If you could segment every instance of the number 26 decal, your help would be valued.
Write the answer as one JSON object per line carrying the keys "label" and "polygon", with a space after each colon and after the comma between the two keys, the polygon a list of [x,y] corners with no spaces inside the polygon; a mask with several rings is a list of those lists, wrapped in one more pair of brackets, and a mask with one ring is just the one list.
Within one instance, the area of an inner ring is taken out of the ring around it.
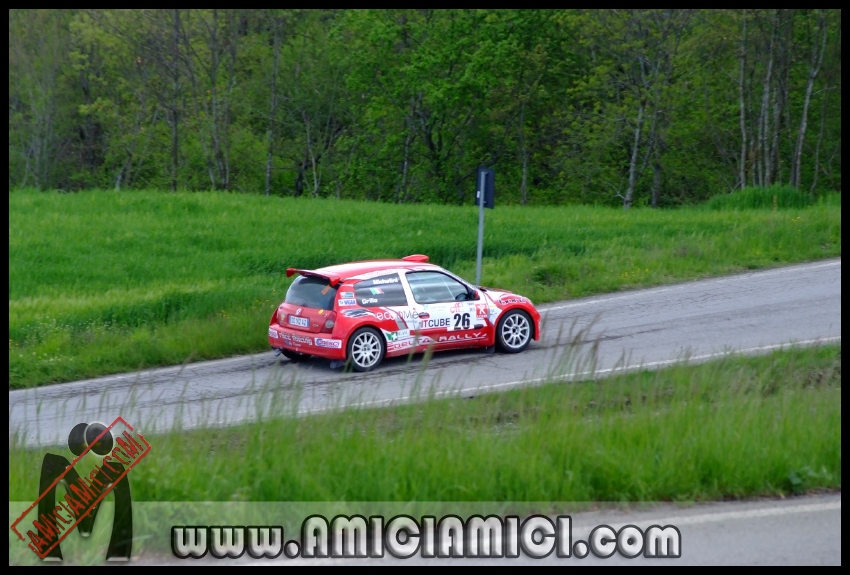
{"label": "number 26 decal", "polygon": [[452,329],[453,331],[462,329],[465,330],[470,329],[471,325],[470,320],[470,313],[458,313],[453,315],[454,323]]}

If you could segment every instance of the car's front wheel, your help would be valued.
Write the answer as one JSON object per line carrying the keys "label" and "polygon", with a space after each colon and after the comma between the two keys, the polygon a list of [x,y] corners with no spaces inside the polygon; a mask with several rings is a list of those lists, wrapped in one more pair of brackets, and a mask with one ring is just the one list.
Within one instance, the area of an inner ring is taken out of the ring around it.
{"label": "car's front wheel", "polygon": [[358,330],[350,337],[347,348],[347,361],[355,371],[362,372],[370,371],[379,365],[386,353],[386,344],[383,337],[374,329],[369,327],[365,327]]}
{"label": "car's front wheel", "polygon": [[517,309],[506,312],[498,323],[497,328],[496,340],[497,346],[501,351],[508,353],[518,353],[522,351],[529,345],[532,335],[532,327],[530,318],[526,312]]}
{"label": "car's front wheel", "polygon": [[298,362],[303,361],[311,357],[310,355],[286,349],[282,349],[281,351],[283,355],[293,362]]}

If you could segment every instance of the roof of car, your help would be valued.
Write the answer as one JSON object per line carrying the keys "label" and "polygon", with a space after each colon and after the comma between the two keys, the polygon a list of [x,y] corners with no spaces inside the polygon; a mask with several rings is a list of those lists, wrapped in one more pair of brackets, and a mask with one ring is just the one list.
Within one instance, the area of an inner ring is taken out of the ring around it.
{"label": "roof of car", "polygon": [[289,271],[303,275],[312,275],[321,276],[329,279],[331,284],[335,285],[350,278],[373,272],[407,269],[439,269],[438,266],[420,261],[395,260],[375,260],[352,262],[324,267],[313,270],[295,269],[291,268],[287,269],[287,275],[292,275]]}

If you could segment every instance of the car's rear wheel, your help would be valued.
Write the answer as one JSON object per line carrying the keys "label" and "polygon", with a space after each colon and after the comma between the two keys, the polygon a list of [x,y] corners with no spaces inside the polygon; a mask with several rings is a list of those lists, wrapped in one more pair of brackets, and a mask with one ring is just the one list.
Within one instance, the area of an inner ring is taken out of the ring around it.
{"label": "car's rear wheel", "polygon": [[350,337],[347,348],[347,361],[355,371],[362,372],[370,371],[379,365],[386,353],[386,344],[383,337],[374,329],[369,327],[365,327],[358,330]]}
{"label": "car's rear wheel", "polygon": [[497,327],[496,342],[500,351],[508,353],[518,353],[522,351],[529,345],[532,335],[532,327],[530,318],[527,313],[521,310],[511,310],[504,314],[498,323]]}
{"label": "car's rear wheel", "polygon": [[293,362],[298,362],[303,361],[311,357],[310,355],[286,349],[282,349],[282,354],[286,357]]}

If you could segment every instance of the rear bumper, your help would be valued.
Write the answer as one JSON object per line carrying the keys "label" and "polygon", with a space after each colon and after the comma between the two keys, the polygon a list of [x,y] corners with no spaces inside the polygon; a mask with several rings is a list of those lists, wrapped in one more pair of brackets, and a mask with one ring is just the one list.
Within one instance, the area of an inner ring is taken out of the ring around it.
{"label": "rear bumper", "polygon": [[344,340],[329,337],[330,334],[315,334],[282,327],[275,323],[269,325],[268,340],[272,348],[285,349],[316,356],[332,359],[345,360],[345,344]]}

